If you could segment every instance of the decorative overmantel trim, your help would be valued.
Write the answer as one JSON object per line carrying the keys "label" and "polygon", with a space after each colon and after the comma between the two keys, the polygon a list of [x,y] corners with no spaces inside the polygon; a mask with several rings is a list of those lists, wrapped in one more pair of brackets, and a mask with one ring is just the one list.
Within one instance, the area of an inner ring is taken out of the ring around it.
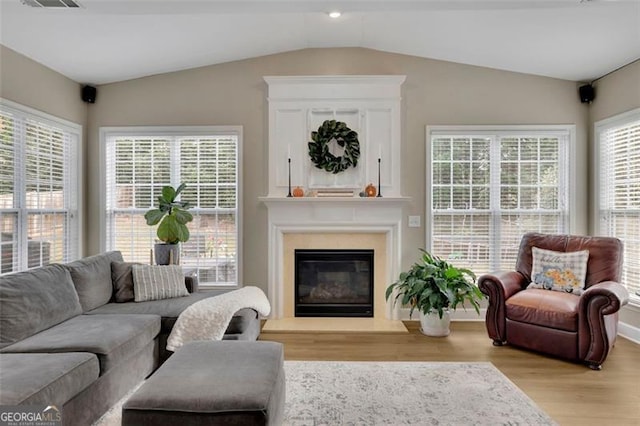
{"label": "decorative overmantel trim", "polygon": [[[378,158],[380,158],[380,185],[384,196],[401,197],[401,86],[405,79],[403,75],[350,75],[344,76],[264,76],[268,87],[269,122],[268,153],[268,197],[286,196],[288,190],[290,158],[291,184],[308,189],[331,188],[347,188],[355,190],[356,194],[369,183],[378,183]],[[308,145],[311,135],[325,120],[336,120],[344,123],[358,134],[360,157],[356,168],[351,168],[338,174],[330,174],[314,167],[308,153]]]}

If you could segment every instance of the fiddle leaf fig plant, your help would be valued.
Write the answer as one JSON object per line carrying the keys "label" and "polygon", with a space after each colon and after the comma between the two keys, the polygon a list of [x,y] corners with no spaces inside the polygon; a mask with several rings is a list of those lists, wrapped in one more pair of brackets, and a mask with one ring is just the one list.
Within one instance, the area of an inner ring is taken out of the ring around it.
{"label": "fiddle leaf fig plant", "polygon": [[175,189],[171,186],[164,186],[162,189],[162,195],[158,197],[158,206],[146,212],[144,216],[148,225],[153,226],[159,223],[157,230],[158,239],[168,244],[175,244],[188,241],[190,237],[189,229],[186,224],[194,219],[192,214],[187,211],[190,207],[190,202],[175,200],[186,187],[186,183],[182,183]]}
{"label": "fiddle leaf fig plant", "polygon": [[398,280],[387,288],[385,296],[388,301],[395,290],[394,306],[398,301],[404,306],[410,306],[410,318],[416,308],[425,315],[431,312],[438,312],[440,319],[446,309],[455,309],[460,303],[464,307],[465,302],[469,302],[479,315],[479,302],[484,296],[475,283],[476,276],[470,269],[458,268],[422,249],[422,255],[421,260],[413,264],[409,271],[401,273]]}

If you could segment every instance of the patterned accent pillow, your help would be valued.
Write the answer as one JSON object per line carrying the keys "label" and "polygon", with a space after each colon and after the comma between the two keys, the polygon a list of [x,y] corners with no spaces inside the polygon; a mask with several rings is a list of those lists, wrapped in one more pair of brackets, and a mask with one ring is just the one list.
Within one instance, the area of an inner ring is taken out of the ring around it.
{"label": "patterned accent pillow", "polygon": [[532,283],[529,284],[528,288],[537,288],[564,292],[578,295],[582,294],[584,290],[589,252],[588,250],[572,252],[558,252],[532,247],[533,260],[532,271]]}
{"label": "patterned accent pillow", "polygon": [[132,271],[133,277],[135,302],[165,299],[186,296],[189,294],[185,285],[185,281],[181,266],[177,265],[132,265]]}

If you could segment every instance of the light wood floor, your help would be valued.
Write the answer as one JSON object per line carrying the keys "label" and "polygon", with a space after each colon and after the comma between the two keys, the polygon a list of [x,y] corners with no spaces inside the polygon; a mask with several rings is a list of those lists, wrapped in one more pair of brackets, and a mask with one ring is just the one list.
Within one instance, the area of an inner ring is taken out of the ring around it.
{"label": "light wood floor", "polygon": [[259,339],[282,342],[285,348],[285,360],[401,361],[424,361],[491,362],[561,425],[640,425],[640,346],[623,338],[618,339],[615,347],[600,371],[593,371],[584,366],[559,360],[508,346],[494,347],[486,334],[483,322],[453,322],[451,335],[445,338],[429,338],[419,332],[417,322],[405,322],[410,334],[389,334],[325,333],[321,334],[264,332]]}

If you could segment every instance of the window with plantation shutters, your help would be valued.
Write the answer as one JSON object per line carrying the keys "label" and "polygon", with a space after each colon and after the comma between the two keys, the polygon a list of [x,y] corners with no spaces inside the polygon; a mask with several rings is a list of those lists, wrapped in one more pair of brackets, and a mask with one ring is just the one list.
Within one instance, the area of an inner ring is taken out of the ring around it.
{"label": "window with plantation shutters", "polygon": [[0,272],[4,274],[28,269],[55,262],[59,263],[71,261],[79,256],[79,223],[77,211],[78,201],[78,147],[82,127],[48,115],[4,100],[0,104]]}
{"label": "window with plantation shutters", "polygon": [[438,127],[428,127],[427,155],[429,167],[427,175],[427,210],[430,216],[426,246],[436,255],[471,269],[477,274],[501,270],[513,270],[521,237],[525,232],[567,233],[569,219],[568,154],[572,128],[566,127],[488,129],[484,127]]}
{"label": "window with plantation shutters", "polygon": [[189,201],[194,220],[188,224],[190,239],[181,245],[181,264],[186,272],[196,271],[201,285],[237,285],[239,266],[239,161],[241,129],[237,127],[209,127],[205,128],[151,128],[145,129],[111,128],[101,129],[105,152],[105,249],[122,251],[125,260],[150,263],[150,250],[157,240],[156,227],[147,226],[143,214],[156,204],[163,186],[170,185],[175,187],[184,182],[187,186],[180,196],[181,201]]}
{"label": "window with plantation shutters", "polygon": [[599,187],[598,191],[599,205],[598,215],[600,234],[619,238],[623,241],[624,249],[622,284],[627,286],[633,302],[640,305],[640,108],[597,123],[594,129],[599,150]]}

